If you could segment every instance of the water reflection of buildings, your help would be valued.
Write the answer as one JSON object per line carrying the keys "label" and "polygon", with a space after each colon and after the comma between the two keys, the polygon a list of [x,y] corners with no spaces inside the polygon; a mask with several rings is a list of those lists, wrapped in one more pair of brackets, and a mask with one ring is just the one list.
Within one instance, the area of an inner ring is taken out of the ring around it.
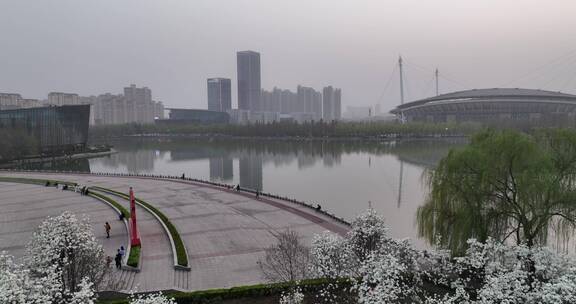
{"label": "water reflection of buildings", "polygon": [[117,168],[122,165],[126,167],[128,172],[133,173],[152,172],[154,168],[154,161],[156,157],[156,153],[155,150],[135,150],[128,153],[121,152],[110,156],[105,158],[100,159],[103,166],[113,168]]}
{"label": "water reflection of buildings", "polygon": [[253,153],[248,153],[241,156],[239,163],[240,187],[247,188],[261,191],[263,188],[263,159],[261,154]]}
{"label": "water reflection of buildings", "polygon": [[303,153],[305,152],[300,151],[297,156],[298,162],[298,168],[301,169],[309,168],[314,166],[316,162],[319,158],[315,155],[309,154]]}
{"label": "water reflection of buildings", "polygon": [[322,158],[323,160],[323,165],[326,167],[332,167],[337,164],[339,165],[341,162],[341,154],[331,153],[325,153]]}
{"label": "water reflection of buildings", "polygon": [[233,179],[233,162],[232,158],[224,157],[215,157],[213,158],[209,158],[209,162],[210,180],[229,181]]}

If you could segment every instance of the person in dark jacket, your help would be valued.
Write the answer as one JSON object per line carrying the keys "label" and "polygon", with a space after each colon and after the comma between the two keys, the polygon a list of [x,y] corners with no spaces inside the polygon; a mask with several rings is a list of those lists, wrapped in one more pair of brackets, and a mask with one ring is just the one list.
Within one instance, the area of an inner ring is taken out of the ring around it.
{"label": "person in dark jacket", "polygon": [[115,260],[116,268],[119,269],[121,268],[121,264],[122,256],[120,252],[120,249],[118,249],[118,251],[115,257]]}

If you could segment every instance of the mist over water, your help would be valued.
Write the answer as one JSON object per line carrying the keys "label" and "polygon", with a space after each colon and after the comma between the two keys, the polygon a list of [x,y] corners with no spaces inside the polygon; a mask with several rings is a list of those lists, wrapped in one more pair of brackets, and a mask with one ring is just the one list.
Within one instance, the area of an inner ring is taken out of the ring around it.
{"label": "mist over water", "polygon": [[431,167],[453,147],[464,145],[465,140],[421,140],[394,142],[300,142],[221,140],[159,139],[141,140],[136,139],[113,143],[119,153],[107,157],[91,159],[81,166],[93,172],[112,172],[150,174],[181,175],[242,186],[293,198],[313,204],[320,204],[322,208],[339,216],[350,219],[370,206],[382,213],[385,217],[392,237],[412,239],[418,247],[427,247],[424,240],[418,240],[415,218],[417,208],[423,203],[427,191],[423,178],[424,168]]}

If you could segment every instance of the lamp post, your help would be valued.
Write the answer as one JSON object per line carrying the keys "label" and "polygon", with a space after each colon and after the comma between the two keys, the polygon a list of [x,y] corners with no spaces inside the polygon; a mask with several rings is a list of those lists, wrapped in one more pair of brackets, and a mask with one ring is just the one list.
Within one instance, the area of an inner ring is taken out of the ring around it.
{"label": "lamp post", "polygon": [[134,194],[133,189],[131,186],[129,191],[130,197],[130,210],[131,242],[131,246],[140,246],[141,244],[137,228],[137,223],[135,205],[135,198]]}

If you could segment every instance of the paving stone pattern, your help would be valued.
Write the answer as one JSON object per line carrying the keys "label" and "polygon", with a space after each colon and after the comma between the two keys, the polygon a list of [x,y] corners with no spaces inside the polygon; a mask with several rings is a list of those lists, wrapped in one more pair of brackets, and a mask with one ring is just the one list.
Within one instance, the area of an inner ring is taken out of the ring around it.
{"label": "paving stone pattern", "polygon": [[[90,186],[99,186],[127,193],[130,186],[134,189],[136,196],[148,202],[166,214],[179,231],[188,251],[190,271],[174,270],[173,257],[168,238],[159,222],[141,207],[136,208],[142,244],[143,261],[141,272],[130,277],[122,273],[118,273],[132,281],[124,286],[126,290],[136,288],[140,291],[172,289],[183,290],[198,290],[264,283],[257,261],[262,257],[265,249],[276,242],[274,235],[283,230],[290,229],[300,234],[304,243],[309,245],[314,234],[329,230],[342,234],[347,231],[347,227],[309,208],[278,200],[263,198],[256,199],[253,195],[231,191],[202,184],[179,180],[161,180],[132,177],[112,177],[84,174],[58,174],[58,179],[75,182]],[[88,213],[94,219],[96,228],[114,215],[113,210],[104,204],[71,192],[65,192],[34,185],[2,183],[0,189],[0,250],[4,248],[11,252],[19,253],[17,246],[21,246],[35,225],[48,215],[54,215],[66,210]],[[40,173],[11,173],[1,172],[0,176],[39,178],[55,178],[56,174]],[[95,230],[107,249],[113,249],[121,243],[102,239],[103,228]],[[20,219],[14,227],[4,222],[14,218]],[[114,197],[120,203],[128,207],[128,201]],[[117,220],[113,225],[113,234],[119,233],[114,230],[120,226]],[[17,217],[8,212],[17,213]]]}

